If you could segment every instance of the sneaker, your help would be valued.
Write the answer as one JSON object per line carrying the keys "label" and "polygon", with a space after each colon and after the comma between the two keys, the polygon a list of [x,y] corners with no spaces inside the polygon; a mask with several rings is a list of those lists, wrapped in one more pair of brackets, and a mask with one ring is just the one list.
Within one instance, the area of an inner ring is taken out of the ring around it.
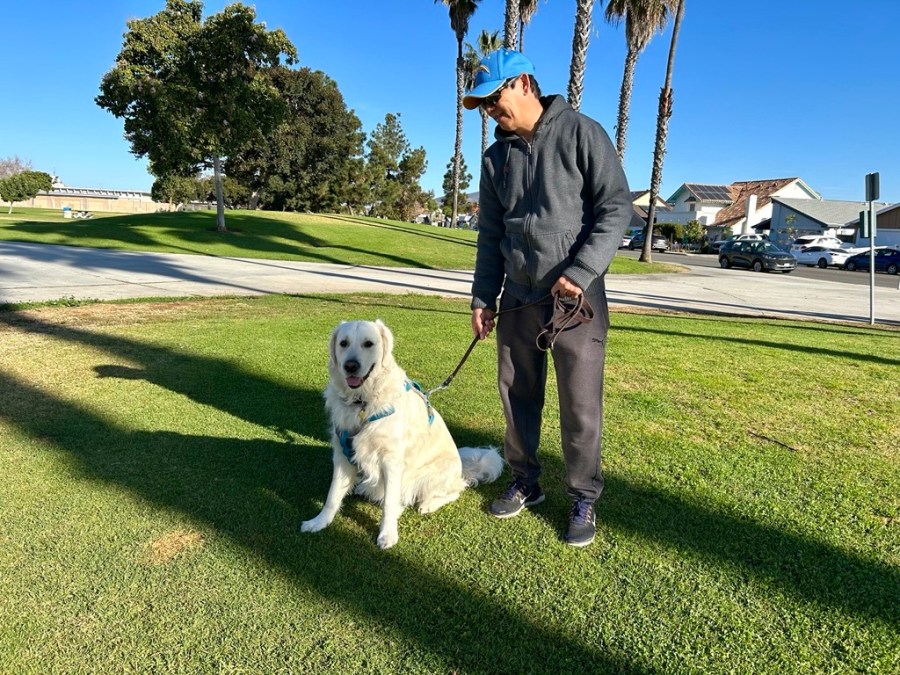
{"label": "sneaker", "polygon": [[498,518],[511,518],[521,512],[523,508],[538,504],[544,501],[545,496],[539,485],[528,486],[517,479],[512,481],[504,492],[490,504],[490,514]]}
{"label": "sneaker", "polygon": [[574,501],[569,514],[569,522],[564,537],[566,543],[572,546],[579,547],[587,546],[593,542],[595,535],[595,511],[593,502],[583,498]]}

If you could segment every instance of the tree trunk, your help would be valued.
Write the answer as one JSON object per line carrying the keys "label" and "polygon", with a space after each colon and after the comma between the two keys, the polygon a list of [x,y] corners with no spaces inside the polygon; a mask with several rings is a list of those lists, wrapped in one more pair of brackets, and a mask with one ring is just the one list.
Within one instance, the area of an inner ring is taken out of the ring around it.
{"label": "tree trunk", "polygon": [[517,46],[517,41],[519,18],[519,0],[506,0],[504,20],[504,48],[512,50],[515,50]]}
{"label": "tree trunk", "polygon": [[634,72],[635,65],[638,58],[638,52],[629,48],[625,61],[619,101],[616,136],[617,153],[621,162],[624,163],[627,129],[629,119],[630,101],[632,96]]}
{"label": "tree trunk", "polygon": [[586,62],[586,53],[590,41],[591,21],[594,0],[577,0],[575,23],[573,38],[569,80],[567,96],[569,104],[577,111],[580,107]]}
{"label": "tree trunk", "polygon": [[661,91],[659,102],[656,141],[655,146],[649,197],[648,223],[645,229],[646,233],[641,255],[639,260],[645,262],[652,262],[652,239],[655,214],[655,203],[657,198],[662,175],[662,170],[668,130],[668,121],[672,114],[673,92],[671,85],[673,67],[678,35],[684,11],[684,0],[679,0],[676,13],[671,40],[664,86]]}
{"label": "tree trunk", "polygon": [[453,201],[451,227],[456,227],[458,219],[458,203],[460,162],[462,141],[463,125],[463,105],[462,105],[464,89],[464,62],[462,54],[462,40],[458,40],[457,77],[457,114],[455,143],[453,161]]}
{"label": "tree trunk", "polygon": [[222,232],[227,232],[224,216],[224,203],[222,186],[221,159],[217,154],[213,159],[214,173],[214,178],[217,206],[217,212],[216,223],[217,231]]}

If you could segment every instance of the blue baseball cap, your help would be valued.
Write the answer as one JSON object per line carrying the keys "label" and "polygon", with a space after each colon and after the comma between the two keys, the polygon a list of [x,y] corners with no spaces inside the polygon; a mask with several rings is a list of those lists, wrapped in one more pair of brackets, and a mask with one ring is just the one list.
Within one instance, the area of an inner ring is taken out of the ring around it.
{"label": "blue baseball cap", "polygon": [[466,109],[473,110],[479,106],[482,99],[494,93],[509,79],[523,74],[534,75],[535,71],[532,62],[520,52],[506,49],[499,49],[489,54],[481,60],[473,88],[463,97],[463,104]]}

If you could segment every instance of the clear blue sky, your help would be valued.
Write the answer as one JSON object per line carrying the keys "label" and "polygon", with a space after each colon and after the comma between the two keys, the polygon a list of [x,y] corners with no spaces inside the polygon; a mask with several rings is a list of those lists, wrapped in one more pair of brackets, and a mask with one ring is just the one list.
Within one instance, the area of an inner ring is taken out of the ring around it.
{"label": "clear blue sky", "polygon": [[[799,176],[827,199],[863,200],[865,173],[880,171],[882,201],[900,202],[900,50],[896,34],[900,23],[900,0],[860,0],[854,4],[828,0],[760,0],[750,3],[715,0],[688,0],[675,59],[674,101],[660,195],[667,199],[683,182],[728,183],[733,181]],[[72,186],[148,190],[154,179],[122,138],[123,124],[93,103],[101,77],[114,63],[128,19],[146,17],[164,8],[164,0],[97,0],[86,2],[47,0],[35,3],[5,2],[0,43],[0,157],[17,155]],[[398,113],[411,145],[427,149],[428,166],[422,187],[438,192],[453,149],[455,124],[455,41],[445,7],[427,0],[394,0],[379,3],[356,0],[256,0],[257,17],[271,28],[281,27],[297,47],[301,65],[321,70],[336,80],[348,104],[359,115],[367,134],[390,112]],[[625,168],[632,190],[649,188],[657,99],[664,76],[671,27],[653,40],[637,65]],[[525,36],[524,52],[534,60],[544,93],[566,93],[575,0],[542,0]],[[588,59],[582,111],[600,121],[613,136],[625,46],[623,29],[607,25],[598,6]],[[479,169],[480,123],[477,112],[465,113],[464,154],[476,189]],[[482,0],[470,26],[469,41],[475,43],[480,30],[502,28],[503,0]],[[211,0],[204,5],[207,13],[219,12],[226,2]]]}

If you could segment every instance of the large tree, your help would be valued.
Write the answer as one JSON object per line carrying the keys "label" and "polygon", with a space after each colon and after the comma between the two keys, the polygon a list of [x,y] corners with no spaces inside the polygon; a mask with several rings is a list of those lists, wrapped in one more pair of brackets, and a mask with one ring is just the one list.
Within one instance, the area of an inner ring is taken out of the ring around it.
{"label": "large tree", "polygon": [[456,187],[454,193],[453,220],[455,224],[458,213],[458,204],[456,200],[456,194],[458,193],[460,161],[462,154],[463,112],[463,102],[465,71],[465,62],[463,52],[463,42],[468,31],[469,21],[475,11],[480,0],[434,0],[448,6],[451,27],[456,37],[457,43],[456,75],[457,91],[456,112],[457,116],[454,152],[454,183]]}
{"label": "large tree", "polygon": [[269,32],[263,23],[256,23],[255,10],[239,3],[229,5],[221,12],[202,20],[203,3],[198,0],[166,0],[165,10],[146,19],[131,19],[115,66],[102,79],[96,103],[124,120],[125,134],[135,155],[150,158],[150,171],[159,177],[172,174],[190,175],[212,166],[216,181],[218,230],[225,230],[221,177],[222,159],[236,153],[254,139],[261,140],[278,124],[284,112],[283,100],[267,73],[284,59],[290,64],[296,60],[296,50],[280,28]]}
{"label": "large tree", "polygon": [[[475,78],[480,67],[480,62],[482,58],[502,47],[502,43],[499,36],[499,31],[490,32],[482,30],[478,38],[478,46],[477,50],[468,43],[465,56],[465,89],[474,88]],[[489,116],[483,108],[478,107],[481,120],[481,153],[484,154],[487,148],[489,131]]]}
{"label": "large tree", "polygon": [[347,107],[336,83],[324,73],[306,68],[295,70],[279,67],[271,72],[272,81],[280,92],[287,106],[287,113],[282,121],[262,143],[252,142],[226,162],[226,173],[237,178],[256,192],[260,206],[269,209],[307,211],[336,210],[343,200],[343,180],[347,162],[362,153],[364,135],[359,118]]}
{"label": "large tree", "polygon": [[424,198],[419,183],[427,165],[426,156],[424,148],[412,149],[400,124],[400,115],[390,113],[385,116],[384,122],[377,125],[367,143],[369,149],[366,164],[366,175],[369,185],[369,214],[396,219],[409,219],[414,206]]}
{"label": "large tree", "polygon": [[609,0],[605,14],[607,21],[614,25],[618,25],[624,20],[627,49],[620,92],[616,132],[616,145],[619,158],[624,161],[627,131],[635,68],[638,58],[656,32],[663,30],[668,20],[670,12],[675,10],[675,0]]}
{"label": "large tree", "polygon": [[580,109],[586,63],[587,50],[590,42],[591,23],[593,7],[596,0],[576,0],[576,12],[572,46],[572,51],[567,96],[569,104],[576,110]]}
{"label": "large tree", "polygon": [[519,25],[518,50],[524,53],[524,34],[526,25],[529,24],[537,9],[538,0],[519,0]]}
{"label": "large tree", "polygon": [[505,0],[503,40],[503,46],[505,49],[516,50],[518,46],[519,16],[520,6],[520,0]]}
{"label": "large tree", "polygon": [[[463,157],[460,167],[459,182],[456,196],[458,205],[466,205],[468,201],[467,192],[473,177],[468,170]],[[453,162],[452,157],[442,181],[444,212],[447,215],[453,215],[448,212],[447,205],[453,202],[453,182],[452,178]],[[458,220],[452,220],[451,227],[457,227]]]}
{"label": "large tree", "polygon": [[0,179],[0,200],[9,202],[9,209],[8,213],[12,213],[13,202],[24,201],[32,199],[41,191],[49,192],[52,186],[52,177],[44,172],[27,170]]}
{"label": "large tree", "polygon": [[677,6],[671,39],[664,85],[661,90],[659,99],[656,137],[650,186],[648,220],[645,230],[645,238],[640,261],[652,262],[652,236],[656,207],[656,203],[662,176],[663,162],[668,131],[668,121],[672,114],[673,98],[673,91],[671,87],[672,74],[674,66],[674,59],[678,36],[684,11],[684,0],[677,0]]}
{"label": "large tree", "polygon": [[0,158],[0,178],[8,177],[32,169],[31,161],[23,160],[16,155],[11,157]]}

